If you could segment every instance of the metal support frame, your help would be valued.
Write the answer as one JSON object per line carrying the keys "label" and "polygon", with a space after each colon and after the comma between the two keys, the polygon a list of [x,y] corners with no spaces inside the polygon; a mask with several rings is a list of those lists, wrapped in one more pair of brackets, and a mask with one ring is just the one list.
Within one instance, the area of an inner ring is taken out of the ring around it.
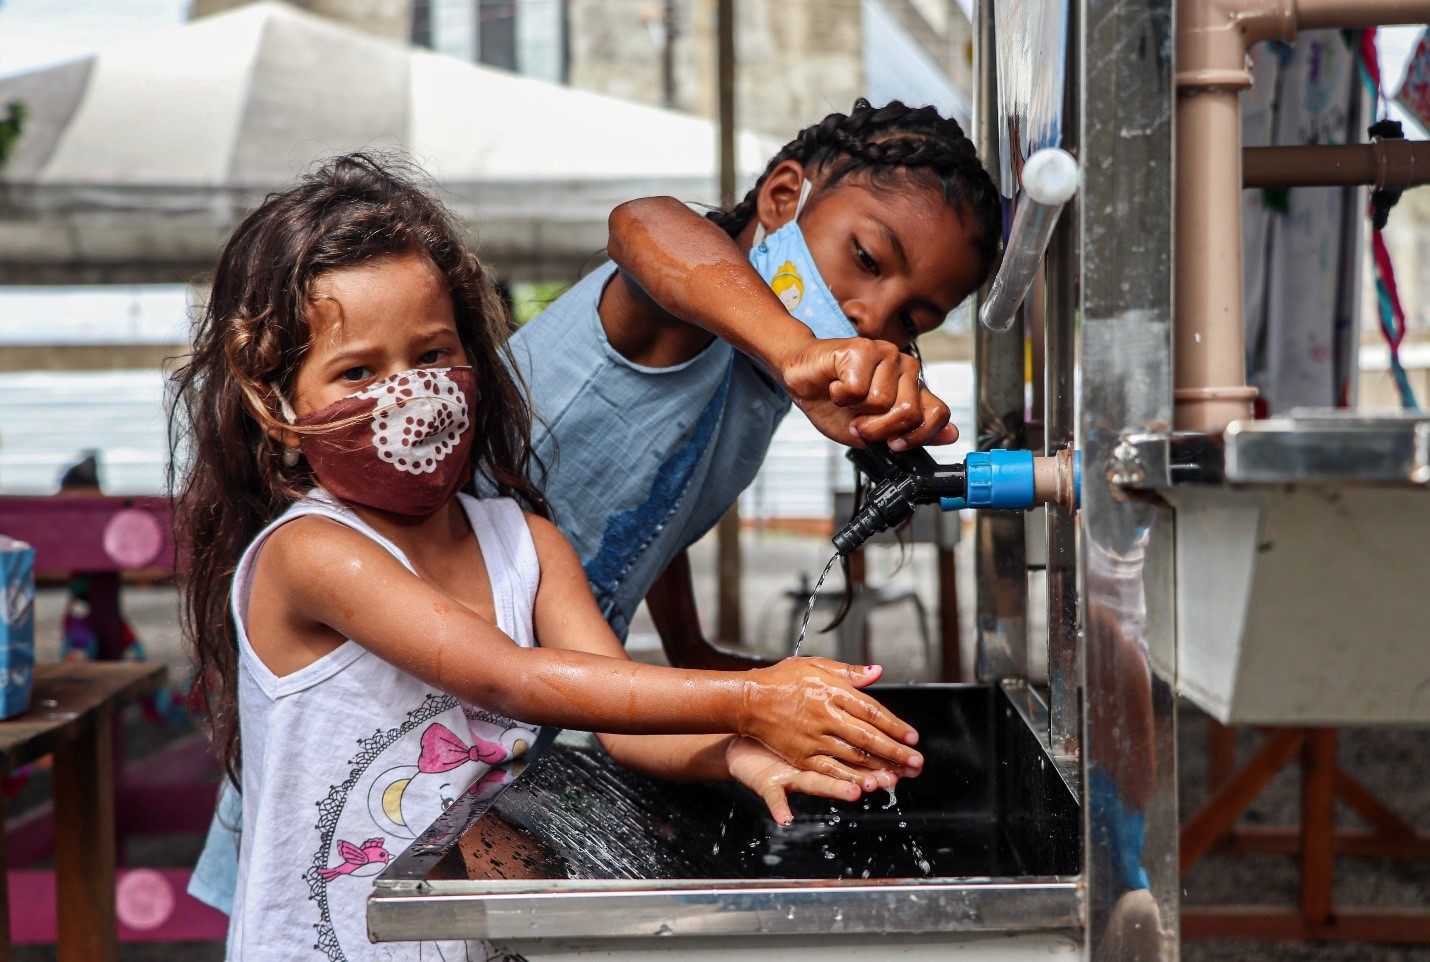
{"label": "metal support frame", "polygon": [[[1334,900],[1334,859],[1338,856],[1416,860],[1430,859],[1430,833],[1419,831],[1336,765],[1337,730],[1333,728],[1267,728],[1263,745],[1235,772],[1235,731],[1212,722],[1210,744],[1216,756],[1210,771],[1214,793],[1204,806],[1189,818],[1181,834],[1181,872],[1186,873],[1203,855],[1213,852],[1228,854],[1270,853],[1300,857],[1300,896],[1296,907],[1197,906],[1182,913],[1182,933],[1185,938],[1228,938],[1357,940],[1411,944],[1430,942],[1430,915],[1423,911],[1336,907]],[[1261,792],[1289,763],[1300,761],[1302,781],[1300,825],[1274,826],[1238,824],[1239,817]],[[1339,799],[1371,827],[1367,829],[1335,827],[1334,806]]]}
{"label": "metal support frame", "polygon": [[[727,210],[736,203],[736,116],[735,87],[734,0],[717,0],[718,162],[721,206]],[[738,644],[743,640],[743,611],[741,589],[740,512],[738,500],[722,516],[717,526],[717,606],[716,637],[723,641]],[[667,36],[666,52],[672,48]]]}
{"label": "metal support frame", "polygon": [[[1178,958],[1178,916],[1175,702],[1169,682],[1156,668],[1171,665],[1170,607],[1171,581],[1151,542],[1170,517],[1151,500],[1131,498],[1115,486],[1118,447],[1128,434],[1167,429],[1172,419],[1173,7],[1171,0],[1086,0],[1081,9],[1077,74],[1080,163],[1083,173],[1079,207],[1081,338],[1081,434],[1083,453],[1083,680],[1084,868],[1087,891],[1088,957],[1095,960],[1141,957]],[[1141,852],[1126,841],[1145,818]]]}
{"label": "metal support frame", "polygon": [[[977,651],[974,674],[981,681],[1027,676],[1027,611],[1028,597],[1024,514],[1020,512],[981,511],[975,519],[976,623]],[[994,333],[974,322],[977,450],[1024,447],[1024,327],[1020,311],[1007,332]],[[993,0],[979,0],[976,4],[975,73],[978,79],[974,126],[978,153],[988,170],[998,169],[998,115]],[[975,318],[987,292],[980,291],[973,312]]]}
{"label": "metal support frame", "polygon": [[[1046,549],[1046,587],[1049,679],[1050,745],[1054,755],[1076,756],[1080,742],[1079,601],[1076,516],[1062,504],[1048,503],[1045,515]],[[1079,266],[1077,244],[1079,201],[1075,196],[1065,209],[1051,241],[1045,260],[1043,399],[1043,445],[1046,456],[1076,447],[1075,384],[1075,345],[1076,281]],[[1077,87],[1066,84],[1062,148],[1077,153]],[[1080,15],[1077,4],[1069,4],[1067,67],[1069,76],[1077,77],[1078,61],[1077,26]]]}

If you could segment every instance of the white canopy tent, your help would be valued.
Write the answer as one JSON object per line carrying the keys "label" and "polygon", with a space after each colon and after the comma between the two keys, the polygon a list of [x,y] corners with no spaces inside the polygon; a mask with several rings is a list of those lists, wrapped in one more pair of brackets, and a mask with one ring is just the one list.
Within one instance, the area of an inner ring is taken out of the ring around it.
{"label": "white canopy tent", "polygon": [[[613,206],[632,197],[663,192],[705,204],[716,201],[716,131],[706,120],[555,85],[382,40],[270,0],[116,45],[86,58],[0,79],[0,104],[18,100],[28,107],[28,124],[0,184],[0,283],[181,282],[210,267],[221,240],[264,193],[293,181],[318,158],[360,148],[402,148],[439,183],[446,201],[473,225],[476,246],[486,260],[512,279],[565,279],[606,244],[606,217]],[[779,145],[744,133],[737,141],[738,165],[747,183]]]}

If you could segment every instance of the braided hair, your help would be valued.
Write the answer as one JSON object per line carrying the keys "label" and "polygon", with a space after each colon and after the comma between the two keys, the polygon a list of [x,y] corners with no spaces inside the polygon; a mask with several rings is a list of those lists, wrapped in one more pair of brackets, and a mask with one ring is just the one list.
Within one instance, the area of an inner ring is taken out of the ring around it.
{"label": "braided hair", "polygon": [[727,211],[713,211],[705,215],[733,237],[754,218],[758,192],[774,169],[785,160],[796,160],[808,169],[825,172],[823,186],[831,187],[848,176],[863,174],[875,180],[900,172],[938,187],[946,202],[970,221],[971,239],[982,260],[978,280],[980,286],[993,267],[1001,231],[1001,211],[998,192],[975,152],[974,145],[955,120],[942,117],[933,106],[911,107],[897,100],[876,108],[860,97],[849,114],[832,113],[819,122],[803,129],[770,160],[769,164],[744,199]]}

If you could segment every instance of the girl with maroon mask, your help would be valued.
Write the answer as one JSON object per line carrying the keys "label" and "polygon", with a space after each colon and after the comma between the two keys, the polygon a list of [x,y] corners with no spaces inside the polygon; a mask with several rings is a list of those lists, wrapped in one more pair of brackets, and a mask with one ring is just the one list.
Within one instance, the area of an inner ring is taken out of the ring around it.
{"label": "girl with maroon mask", "polygon": [[[506,354],[509,322],[489,280],[442,206],[390,164],[355,154],[334,160],[291,190],[271,196],[242,222],[222,250],[189,365],[178,375],[175,446],[187,454],[175,500],[187,565],[183,573],[185,626],[205,687],[215,749],[242,794],[242,838],[228,949],[231,959],[283,948],[284,957],[372,958],[363,916],[368,882],[459,795],[498,788],[501,763],[525,752],[542,724],[594,731],[615,760],[670,779],[737,780],[763,797],[777,821],[790,822],[787,790],[849,800],[921,768],[914,730],[863,693],[880,669],[802,658],[747,672],[679,670],[631,662],[601,615],[575,554],[550,520],[531,471],[531,412]],[[476,482],[499,497],[473,498]]]}

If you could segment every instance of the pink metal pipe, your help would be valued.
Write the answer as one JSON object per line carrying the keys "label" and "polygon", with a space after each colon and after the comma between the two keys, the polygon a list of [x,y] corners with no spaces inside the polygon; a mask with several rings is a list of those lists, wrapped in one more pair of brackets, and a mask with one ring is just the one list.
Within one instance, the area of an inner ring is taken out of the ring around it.
{"label": "pink metal pipe", "polygon": [[1245,58],[1250,45],[1268,39],[1294,41],[1298,28],[1336,28],[1430,21],[1430,0],[1185,0],[1177,5],[1177,98],[1175,345],[1175,423],[1178,429],[1220,433],[1230,421],[1250,416],[1256,391],[1245,384],[1242,301],[1240,194],[1242,185],[1239,92],[1251,84]]}
{"label": "pink metal pipe", "polygon": [[1240,196],[1241,191],[1239,90],[1214,87],[1178,97],[1177,222],[1175,305],[1175,422],[1178,429],[1219,433],[1232,421],[1250,417],[1256,390],[1246,386],[1242,318]]}

